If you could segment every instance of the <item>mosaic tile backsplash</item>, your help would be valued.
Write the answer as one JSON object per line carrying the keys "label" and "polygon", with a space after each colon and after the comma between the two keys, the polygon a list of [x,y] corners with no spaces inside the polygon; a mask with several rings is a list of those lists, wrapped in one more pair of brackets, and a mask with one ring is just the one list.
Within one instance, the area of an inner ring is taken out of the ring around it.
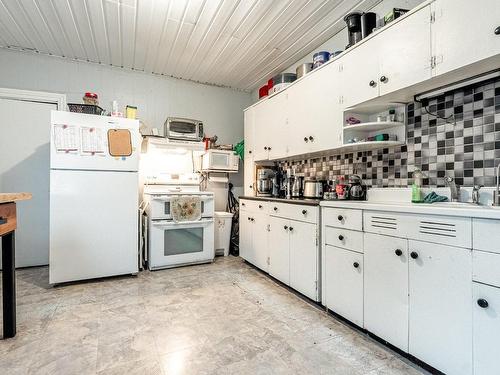
{"label": "mosaic tile backsplash", "polygon": [[283,169],[293,166],[298,173],[304,173],[305,177],[316,177],[317,179],[330,180],[353,174],[360,175],[368,187],[407,187],[413,183],[412,175],[415,169],[421,169],[425,176],[424,185],[428,187],[445,187],[445,176],[454,177],[457,183],[463,186],[483,185],[488,186],[495,186],[495,168],[500,162],[500,78],[447,93],[425,101],[408,104],[407,129],[407,145],[372,151],[336,154],[305,160],[280,162],[279,167]]}

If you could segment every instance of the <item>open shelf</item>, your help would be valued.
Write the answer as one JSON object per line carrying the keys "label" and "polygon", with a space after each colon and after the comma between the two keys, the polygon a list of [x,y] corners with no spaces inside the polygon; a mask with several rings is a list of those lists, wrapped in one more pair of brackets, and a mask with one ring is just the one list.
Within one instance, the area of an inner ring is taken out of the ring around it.
{"label": "open shelf", "polygon": [[403,145],[405,144],[405,142],[399,141],[370,141],[368,142],[359,142],[355,143],[345,144],[338,149],[338,150],[342,152],[357,151],[368,151],[377,149],[386,148]]}
{"label": "open shelf", "polygon": [[399,127],[405,127],[405,124],[401,122],[397,122],[383,121],[380,122],[376,121],[368,122],[351,125],[345,125],[344,128],[345,131],[350,130],[357,130],[376,131],[394,128]]}

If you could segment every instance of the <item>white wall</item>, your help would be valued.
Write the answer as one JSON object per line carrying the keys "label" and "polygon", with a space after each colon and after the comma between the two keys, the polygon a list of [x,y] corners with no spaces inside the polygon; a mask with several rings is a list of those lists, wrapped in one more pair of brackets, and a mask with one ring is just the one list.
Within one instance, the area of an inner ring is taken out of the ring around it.
{"label": "white wall", "polygon": [[[282,73],[288,72],[295,73],[298,65],[309,62],[312,62],[313,54],[318,51],[327,51],[332,52],[339,51],[343,51],[348,43],[348,37],[347,28],[344,27],[341,31],[336,34],[331,38],[321,45],[315,48],[302,58],[287,68]],[[371,9],[369,10],[376,13],[378,18],[382,18],[393,8],[411,9],[426,0],[381,0],[381,2]],[[258,88],[252,92],[252,99],[254,103],[258,100]],[[264,80],[259,87],[265,84]],[[407,43],[411,43],[410,39]],[[393,47],[397,49],[397,46]]]}

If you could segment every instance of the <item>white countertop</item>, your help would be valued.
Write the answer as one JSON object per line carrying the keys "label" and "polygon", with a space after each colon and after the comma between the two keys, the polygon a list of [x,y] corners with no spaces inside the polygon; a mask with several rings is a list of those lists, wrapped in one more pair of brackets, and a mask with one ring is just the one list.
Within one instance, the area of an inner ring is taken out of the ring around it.
{"label": "white countertop", "polygon": [[324,207],[349,208],[356,209],[373,210],[395,212],[422,214],[450,216],[496,219],[500,219],[500,207],[486,206],[475,205],[471,203],[458,203],[448,202],[428,204],[424,203],[398,202],[381,202],[359,201],[322,201],[319,206]]}

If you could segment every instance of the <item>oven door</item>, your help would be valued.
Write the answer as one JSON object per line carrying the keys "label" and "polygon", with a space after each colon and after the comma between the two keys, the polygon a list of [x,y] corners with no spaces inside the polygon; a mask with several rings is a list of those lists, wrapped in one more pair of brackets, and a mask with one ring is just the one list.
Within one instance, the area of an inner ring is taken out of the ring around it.
{"label": "oven door", "polygon": [[195,222],[175,222],[168,220],[151,220],[149,229],[150,231],[149,242],[149,267],[151,270],[171,267],[188,264],[211,262],[214,258],[214,224],[213,219],[203,219]]}
{"label": "oven door", "polygon": [[[171,207],[171,201],[177,195],[154,195],[151,196],[149,212],[152,219],[155,220],[172,220]],[[203,218],[213,217],[214,213],[214,195],[199,195],[201,202],[201,213]]]}

